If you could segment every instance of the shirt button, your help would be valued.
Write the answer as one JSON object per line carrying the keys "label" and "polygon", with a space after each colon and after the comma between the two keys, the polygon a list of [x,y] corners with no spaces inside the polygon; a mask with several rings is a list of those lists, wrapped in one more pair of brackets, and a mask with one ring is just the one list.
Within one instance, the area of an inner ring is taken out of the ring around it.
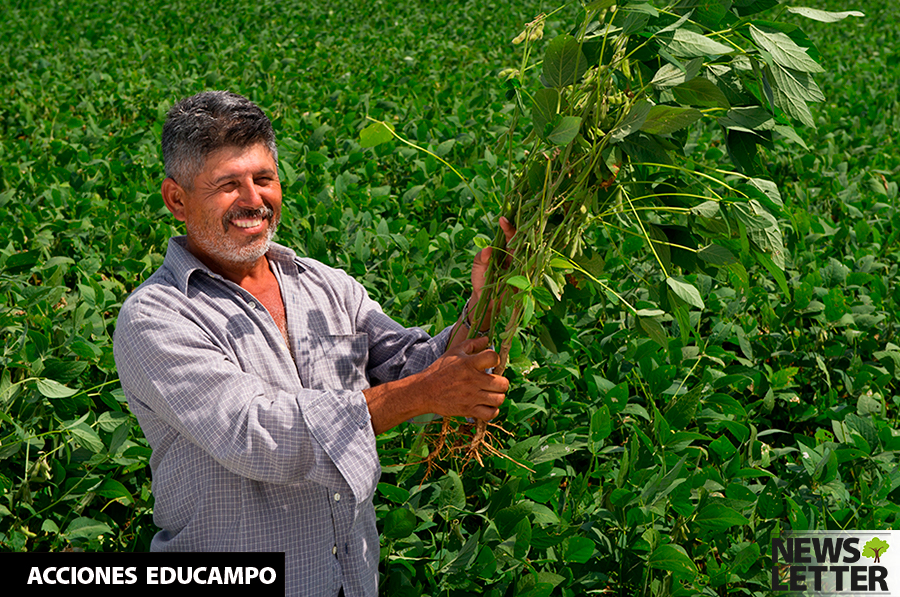
{"label": "shirt button", "polygon": [[340,501],[341,497],[339,493],[335,493],[334,496],[334,500],[336,501]]}
{"label": "shirt button", "polygon": [[251,301],[251,302],[248,303],[248,307],[251,309],[255,309],[256,307],[256,303]]}
{"label": "shirt button", "polygon": [[332,550],[333,555],[336,555],[337,553],[337,546],[335,545]]}

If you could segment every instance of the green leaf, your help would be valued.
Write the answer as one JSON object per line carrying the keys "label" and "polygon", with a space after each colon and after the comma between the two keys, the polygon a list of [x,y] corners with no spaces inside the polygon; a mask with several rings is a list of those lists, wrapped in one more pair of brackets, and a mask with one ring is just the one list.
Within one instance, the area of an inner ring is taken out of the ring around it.
{"label": "green leaf", "polygon": [[653,340],[663,348],[668,348],[668,338],[661,324],[655,319],[651,317],[639,317],[639,322],[642,328],[652,340]]}
{"label": "green leaf", "polygon": [[702,310],[705,306],[697,288],[687,281],[670,276],[666,280],[668,287],[682,300],[686,303]]}
{"label": "green leaf", "polygon": [[694,522],[704,528],[715,531],[723,530],[735,526],[741,526],[749,524],[749,520],[745,517],[733,509],[724,505],[717,503],[711,503],[704,507],[695,517]]}
{"label": "green leaf", "polygon": [[719,201],[707,201],[692,207],[690,212],[708,218],[714,218],[719,214],[720,210]]}
{"label": "green leaf", "polygon": [[390,511],[385,518],[384,535],[391,539],[402,539],[408,537],[415,529],[417,525],[417,519],[414,513],[404,507],[400,507]]}
{"label": "green leaf", "polygon": [[731,108],[730,104],[724,94],[716,85],[706,78],[699,77],[676,86],[672,90],[675,98],[679,103],[692,106]]}
{"label": "green leaf", "polygon": [[379,121],[380,122],[374,122],[365,127],[360,133],[359,142],[361,147],[366,148],[371,148],[391,140],[393,136],[392,132],[394,129],[392,124]]}
{"label": "green leaf", "polygon": [[650,83],[656,88],[661,90],[679,86],[692,80],[699,75],[703,62],[702,58],[697,58],[686,63],[683,69],[673,64],[665,64],[657,71]]}
{"label": "green leaf", "polygon": [[651,135],[639,133],[626,138],[621,144],[622,150],[636,162],[667,164],[672,164],[672,160],[667,149]]}
{"label": "green leaf", "polygon": [[529,502],[523,502],[502,509],[495,515],[494,520],[499,534],[501,538],[505,539],[511,536],[519,522],[528,516],[532,510]]}
{"label": "green leaf", "polygon": [[760,191],[773,203],[781,207],[784,205],[777,185],[773,182],[768,180],[756,178],[749,178],[748,183]]}
{"label": "green leaf", "polygon": [[552,593],[556,586],[566,580],[565,577],[551,572],[541,571],[536,574],[527,574],[523,576],[517,585],[515,594],[519,597],[549,597]]}
{"label": "green leaf", "polygon": [[783,269],[783,264],[780,266],[768,255],[759,251],[753,251],[754,258],[769,271],[778,284],[784,295],[786,300],[790,301],[791,294],[787,284],[786,278]]}
{"label": "green leaf", "polygon": [[478,530],[469,537],[464,545],[459,551],[454,559],[445,567],[439,571],[443,574],[454,574],[465,570],[476,555],[480,544],[481,534]]}
{"label": "green leaf", "polygon": [[725,435],[722,435],[709,444],[710,449],[716,454],[717,454],[722,461],[729,459],[736,451],[735,447]]}
{"label": "green leaf", "polygon": [[731,0],[693,0],[690,5],[693,9],[692,19],[710,29],[716,27],[728,13],[731,6]]}
{"label": "green leaf", "polygon": [[611,434],[612,430],[612,425],[610,417],[610,413],[608,407],[604,405],[599,407],[597,411],[592,415],[590,425],[591,441],[596,443],[600,442]]}
{"label": "green leaf", "polygon": [[306,155],[305,160],[307,164],[312,165],[320,165],[324,164],[328,161],[328,157],[321,153],[316,151],[311,151]]}
{"label": "green leaf", "polygon": [[95,539],[99,536],[111,532],[111,528],[107,524],[88,517],[80,517],[73,520],[68,526],[62,536],[67,540],[82,539]]}
{"label": "green leaf", "polygon": [[737,258],[726,248],[715,244],[710,244],[700,249],[697,254],[702,260],[713,265],[720,266],[733,264],[738,262]]}
{"label": "green leaf", "polygon": [[525,277],[520,275],[516,275],[509,278],[506,282],[510,285],[523,290],[530,288],[531,286],[528,281]]}
{"label": "green leaf", "polygon": [[616,4],[617,0],[594,0],[585,6],[586,11],[598,11],[607,8]]}
{"label": "green leaf", "polygon": [[770,112],[759,106],[752,106],[748,107],[737,107],[733,108],[724,116],[716,119],[724,128],[751,133],[756,133],[773,129],[775,125],[774,117]]}
{"label": "green leaf", "polygon": [[[679,305],[675,307],[673,314],[677,322],[682,343],[686,346],[690,340],[691,326],[689,310],[683,305]],[[670,288],[668,292],[673,292]]]}
{"label": "green leaf", "polygon": [[104,449],[104,445],[99,435],[91,427],[84,423],[79,423],[68,429],[68,432],[85,448],[96,454],[101,453]]}
{"label": "green leaf", "polygon": [[529,456],[528,460],[535,464],[546,462],[572,455],[579,450],[585,447],[584,443],[575,444],[555,443],[546,443],[542,442],[540,446],[536,447]]}
{"label": "green leaf", "polygon": [[379,493],[392,502],[401,504],[407,501],[410,496],[410,492],[403,488],[385,483],[378,483],[377,488]]}
{"label": "green leaf", "polygon": [[821,91],[808,73],[787,68],[776,64],[770,69],[765,70],[771,74],[773,84],[774,104],[790,116],[811,127],[816,127],[807,103],[808,101],[821,102],[825,99]]}
{"label": "green leaf", "polygon": [[737,50],[732,47],[713,40],[710,38],[695,32],[684,29],[676,29],[670,41],[665,45],[665,49],[675,56],[689,58],[704,56],[712,57],[716,57],[730,53]]}
{"label": "green leaf", "polygon": [[651,108],[644,122],[640,127],[641,131],[652,134],[667,135],[686,127],[698,120],[703,115],[700,111],[693,108],[685,108],[663,105],[658,105]]}
{"label": "green leaf", "polygon": [[758,562],[760,555],[760,551],[759,544],[755,542],[747,542],[743,548],[736,554],[730,565],[732,570],[741,575],[746,574],[751,567]]}
{"label": "green leaf", "polygon": [[865,14],[859,11],[830,12],[806,7],[787,7],[788,12],[794,13],[820,22],[831,23],[839,21],[851,16],[856,17],[865,17]]}
{"label": "green leaf", "polygon": [[126,505],[130,505],[133,501],[132,495],[122,483],[113,479],[105,479],[98,488],[94,489],[93,492],[102,497],[118,501]]}
{"label": "green leaf", "polygon": [[36,381],[37,388],[41,394],[50,399],[55,399],[71,397],[79,392],[80,390],[72,389],[51,379],[42,378]]}
{"label": "green leaf", "polygon": [[666,410],[664,414],[667,421],[672,428],[678,430],[685,429],[694,418],[699,402],[702,386],[698,386],[685,394],[675,397],[670,405]]}
{"label": "green leaf", "polygon": [[129,423],[130,419],[129,415],[125,413],[117,411],[106,411],[99,416],[97,420],[98,426],[106,432],[113,432],[121,425]]}
{"label": "green leaf", "polygon": [[573,84],[579,80],[588,69],[588,62],[581,49],[578,41],[570,35],[562,34],[551,41],[544,56],[543,77],[549,87],[561,88]]}
{"label": "green leaf", "polygon": [[559,93],[556,89],[550,88],[546,88],[536,91],[532,98],[532,118],[535,131],[541,138],[545,138],[544,132],[547,125],[555,119],[558,112],[559,100]]}
{"label": "green leaf", "polygon": [[688,479],[680,476],[687,458],[686,454],[670,469],[664,475],[661,469],[657,474],[642,490],[640,500],[648,506],[651,506],[663,499]]}
{"label": "green leaf", "polygon": [[684,548],[678,545],[665,544],[658,547],[651,555],[648,560],[650,568],[665,570],[671,572],[677,576],[682,577],[696,576],[698,573],[696,566],[688,556]]}
{"label": "green leaf", "polygon": [[726,146],[730,157],[735,166],[742,172],[746,174],[754,174],[759,168],[757,162],[758,150],[757,146],[761,143],[757,135],[739,130],[729,130],[726,137]]}
{"label": "green leaf", "polygon": [[776,30],[767,28],[763,29],[752,24],[750,24],[750,33],[753,40],[760,48],[768,52],[776,63],[789,69],[811,73],[823,72],[824,70],[818,63],[807,54],[807,50],[799,46],[786,34]]}
{"label": "green leaf", "polygon": [[779,0],[734,0],[734,7],[740,17],[744,17],[759,13],[779,5]]}
{"label": "green leaf", "polygon": [[448,470],[447,474],[441,479],[440,484],[441,490],[438,501],[438,505],[442,510],[451,508],[454,510],[447,515],[450,517],[455,517],[459,511],[465,509],[466,502],[466,498],[461,479],[458,474],[452,470]]}
{"label": "green leaf", "polygon": [[791,529],[802,531],[810,530],[809,519],[803,511],[803,509],[795,500],[790,497],[785,497],[788,504],[788,518],[791,524]]}
{"label": "green leaf", "polygon": [[828,320],[833,322],[838,320],[848,312],[847,300],[839,287],[834,287],[829,290],[827,295],[824,297],[823,302],[825,306],[825,315]]}
{"label": "green leaf", "polygon": [[581,564],[585,564],[592,557],[595,550],[595,545],[593,541],[585,537],[570,537],[564,541],[562,549],[563,553],[563,560],[567,562],[575,562]]}
{"label": "green leaf", "polygon": [[577,135],[581,126],[581,118],[572,116],[564,116],[547,137],[547,141],[553,145],[564,146],[571,142]]}
{"label": "green leaf", "polygon": [[800,137],[792,126],[788,125],[775,125],[773,128],[774,131],[786,139],[801,146],[804,150],[809,151],[809,149],[805,141]]}
{"label": "green leaf", "polygon": [[639,130],[643,125],[653,106],[647,100],[641,100],[633,106],[626,117],[615,127],[610,131],[609,136],[613,143],[621,142],[625,137]]}

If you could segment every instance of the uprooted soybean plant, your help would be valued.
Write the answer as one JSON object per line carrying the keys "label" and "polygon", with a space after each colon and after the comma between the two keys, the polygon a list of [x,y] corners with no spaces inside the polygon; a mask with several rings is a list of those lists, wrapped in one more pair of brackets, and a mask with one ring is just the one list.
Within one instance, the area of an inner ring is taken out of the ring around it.
{"label": "uprooted soybean plant", "polygon": [[[670,4],[597,0],[585,4],[581,22],[547,42],[543,38],[546,15],[538,15],[512,42],[522,46],[521,63],[500,72],[516,108],[503,142],[511,162],[524,155],[508,173],[507,189],[498,209],[512,220],[519,232],[508,248],[500,231],[493,244],[512,257],[510,268],[495,259],[490,285],[493,289],[475,309],[475,320],[484,317],[487,303],[508,296],[503,328],[496,331],[503,373],[520,330],[532,326],[553,345],[553,320],[567,284],[594,284],[621,303],[628,316],[625,320],[666,349],[671,334],[685,345],[702,335],[697,324],[713,281],[749,289],[748,265],[761,265],[789,296],[784,274],[785,250],[779,216],[783,202],[777,185],[766,177],[758,151],[782,140],[807,148],[793,125],[815,126],[808,104],[825,100],[813,76],[823,71],[811,42],[798,26],[764,19],[786,8],[772,1],[683,1]],[[497,455],[484,421],[455,427],[456,434],[471,435],[470,441],[447,440],[454,423],[445,419],[432,459],[444,450],[480,460],[481,450]],[[629,274],[644,283],[630,298],[617,291],[620,280],[604,266],[608,260],[625,263]],[[705,127],[720,131],[699,161],[684,150],[698,138],[691,131]],[[837,13],[787,6],[786,11],[828,23],[863,14],[856,11]],[[372,146],[393,137],[391,125],[378,121],[361,132],[362,143]],[[528,128],[525,140],[514,141],[517,127]],[[687,393],[686,378],[676,394]]]}

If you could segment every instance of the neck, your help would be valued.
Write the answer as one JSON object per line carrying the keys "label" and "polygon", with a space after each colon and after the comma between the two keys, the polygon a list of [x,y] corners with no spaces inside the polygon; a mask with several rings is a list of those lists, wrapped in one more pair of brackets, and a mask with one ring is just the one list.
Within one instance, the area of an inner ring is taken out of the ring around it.
{"label": "neck", "polygon": [[186,249],[213,272],[243,287],[266,278],[270,272],[267,256],[263,255],[254,262],[233,262],[213,258],[197,248],[188,236]]}

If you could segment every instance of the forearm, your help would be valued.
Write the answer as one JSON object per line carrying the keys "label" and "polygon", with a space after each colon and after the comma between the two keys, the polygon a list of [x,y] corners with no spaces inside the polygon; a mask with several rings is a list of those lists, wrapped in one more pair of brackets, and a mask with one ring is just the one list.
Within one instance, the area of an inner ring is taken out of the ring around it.
{"label": "forearm", "polygon": [[492,350],[486,350],[487,338],[465,340],[441,357],[425,370],[396,381],[389,382],[363,390],[369,411],[373,432],[380,434],[407,420],[423,414],[432,413],[444,416],[472,417],[487,420],[495,417],[505,397],[508,382],[504,377],[490,374],[485,372],[499,363],[499,356]]}
{"label": "forearm", "polygon": [[420,373],[406,378],[372,387],[363,391],[368,406],[372,428],[376,436],[396,426],[417,416],[431,412],[426,406],[427,402],[421,392],[417,390]]}

